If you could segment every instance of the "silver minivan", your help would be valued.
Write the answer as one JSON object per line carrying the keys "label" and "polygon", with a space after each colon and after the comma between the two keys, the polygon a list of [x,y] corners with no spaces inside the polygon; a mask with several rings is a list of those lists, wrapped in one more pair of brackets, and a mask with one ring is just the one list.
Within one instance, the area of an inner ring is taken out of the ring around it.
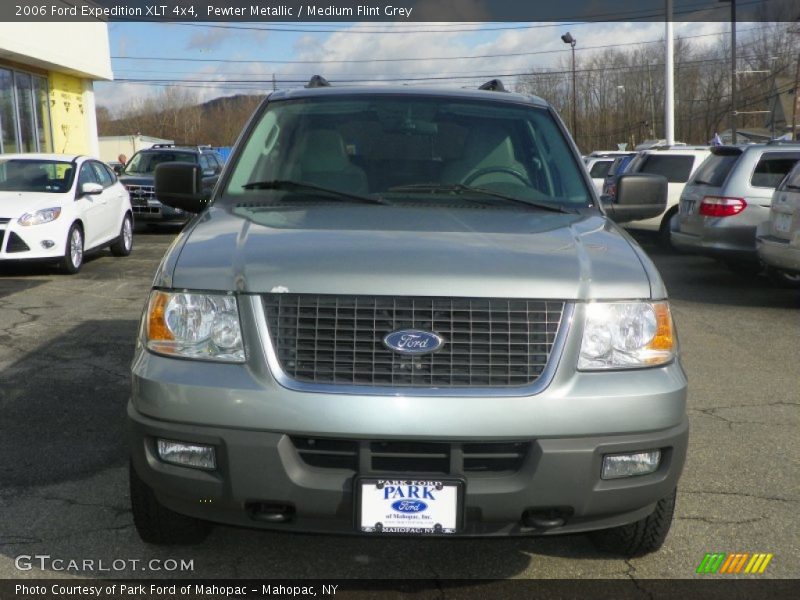
{"label": "silver minivan", "polygon": [[773,279],[777,278],[780,283],[800,284],[800,161],[777,188],[773,196],[769,219],[759,225],[757,229],[756,244],[759,258],[767,265],[768,273]]}
{"label": "silver minivan", "polygon": [[712,148],[712,154],[700,167],[685,187],[680,200],[678,217],[673,221],[671,235],[673,245],[682,251],[706,255],[718,258],[735,271],[746,274],[755,274],[762,270],[756,250],[756,226],[769,218],[770,208],[775,188],[800,159],[800,144],[757,144],[742,146],[720,146]]}
{"label": "silver minivan", "polygon": [[156,168],[156,189],[163,202],[198,213],[164,256],[145,307],[132,366],[132,390],[128,411],[131,445],[130,489],[134,523],[143,540],[157,544],[202,540],[210,522],[274,529],[374,536],[506,536],[591,532],[600,546],[633,555],[659,549],[669,530],[688,441],[687,387],[665,285],[647,254],[612,221],[645,218],[663,212],[667,179],[652,175],[622,176],[614,206],[601,207],[574,143],[554,109],[542,99],[503,91],[497,81],[479,90],[438,90],[402,87],[333,87],[316,78],[307,88],[272,92],[246,127],[211,198],[203,193],[198,164],[168,163]]}

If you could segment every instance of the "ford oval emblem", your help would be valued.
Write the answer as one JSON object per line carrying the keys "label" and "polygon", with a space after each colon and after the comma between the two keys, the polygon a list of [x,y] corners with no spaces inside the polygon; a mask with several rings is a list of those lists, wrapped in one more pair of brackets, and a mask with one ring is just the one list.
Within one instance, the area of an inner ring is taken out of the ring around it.
{"label": "ford oval emblem", "polygon": [[389,333],[383,338],[383,342],[386,347],[396,352],[406,354],[426,354],[436,351],[444,345],[445,341],[442,337],[434,333],[426,331],[413,329],[403,329],[394,331]]}
{"label": "ford oval emblem", "polygon": [[428,506],[424,501],[412,499],[405,499],[403,500],[399,500],[391,504],[392,509],[404,513],[420,513],[425,511]]}

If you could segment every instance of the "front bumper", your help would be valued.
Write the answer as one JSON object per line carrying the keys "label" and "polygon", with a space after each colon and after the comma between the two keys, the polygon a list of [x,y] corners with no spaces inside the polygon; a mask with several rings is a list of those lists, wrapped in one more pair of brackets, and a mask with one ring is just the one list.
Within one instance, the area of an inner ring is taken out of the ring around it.
{"label": "front bumper", "polygon": [[56,220],[46,224],[25,227],[18,225],[13,221],[0,224],[0,261],[23,260],[46,260],[59,259],[64,256],[66,245],[67,232],[61,219]]}
{"label": "front bumper", "polygon": [[800,245],[792,245],[789,240],[784,240],[771,236],[758,236],[757,241],[758,255],[765,264],[790,273],[800,273]]}
{"label": "front bumper", "polygon": [[[687,380],[678,359],[662,367],[604,372],[576,371],[585,305],[578,302],[559,333],[550,361],[553,375],[539,389],[437,390],[404,388],[380,395],[368,387],[302,388],[284,380],[271,364],[269,338],[258,297],[240,297],[240,314],[248,357],[245,364],[204,363],[155,355],[138,344],[132,367],[132,395],[128,410],[133,464],[140,478],[153,489],[160,502],[176,512],[223,523],[301,531],[355,533],[353,484],[357,476],[389,475],[393,478],[462,478],[466,481],[464,535],[494,535],[579,532],[635,522],[651,513],[656,502],[673,492],[683,467],[688,439],[686,412]],[[218,469],[206,472],[161,462],[155,450],[157,438],[215,446]],[[662,461],[656,473],[615,480],[600,480],[602,455],[662,449]],[[524,512],[563,514],[564,524],[543,530],[523,525]],[[317,448],[351,456],[351,462],[312,462],[304,445],[312,438]],[[285,506],[292,518],[282,524],[263,520],[257,506]],[[502,444],[517,443],[519,460],[486,466]],[[381,445],[400,447],[401,460],[375,461],[376,452],[399,458]],[[432,451],[440,461],[418,463],[408,459]],[[471,462],[474,453],[490,455]]]}
{"label": "front bumper", "polygon": [[[160,421],[143,416],[130,404],[128,409],[133,465],[142,480],[154,490],[160,503],[171,510],[205,520],[242,526],[312,532],[356,533],[354,481],[356,476],[387,476],[387,471],[372,469],[367,440],[359,440],[358,469],[324,468],[307,464],[296,436],[270,431],[193,426]],[[525,458],[514,472],[478,473],[450,470],[444,473],[388,473],[393,478],[463,478],[466,482],[462,535],[477,536],[571,533],[618,526],[639,520],[651,513],[657,500],[669,495],[676,486],[685,460],[688,437],[687,419],[665,430],[637,434],[529,439]],[[203,471],[163,463],[157,456],[154,443],[157,438],[189,441],[216,446],[218,466],[215,471]],[[657,471],[649,475],[613,480],[600,480],[603,454],[660,448],[663,458]],[[563,525],[543,529],[532,526],[523,518],[527,514],[557,515],[563,517]],[[262,507],[280,507],[288,517],[285,522],[273,522],[261,511]],[[454,459],[463,444],[436,440],[450,450],[450,464],[463,464]]]}
{"label": "front bumper", "polygon": [[157,200],[149,199],[151,200],[132,202],[132,210],[136,221],[141,222],[156,223],[160,222],[177,223],[184,223],[188,221],[192,215],[182,210],[171,207],[163,204]]}

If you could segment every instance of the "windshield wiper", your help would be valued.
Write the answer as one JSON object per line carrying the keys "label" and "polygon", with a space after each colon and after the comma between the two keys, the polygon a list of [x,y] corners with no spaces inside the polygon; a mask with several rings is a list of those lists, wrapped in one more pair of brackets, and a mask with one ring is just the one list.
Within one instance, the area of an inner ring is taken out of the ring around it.
{"label": "windshield wiper", "polygon": [[276,190],[316,192],[336,198],[352,200],[367,203],[386,205],[389,203],[379,197],[366,196],[324,187],[308,183],[300,182],[289,180],[268,180],[248,183],[242,186],[246,190]]}
{"label": "windshield wiper", "polygon": [[[462,184],[446,184],[424,183],[393,187],[387,191],[392,192],[429,193],[455,193],[459,194],[468,193],[474,193],[497,198],[516,205],[544,210],[569,214],[573,214],[573,212],[561,206],[553,205],[525,200],[483,188],[469,186]],[[478,201],[473,198],[465,198],[468,200]]]}
{"label": "windshield wiper", "polygon": [[792,184],[787,184],[783,187],[786,189],[800,190],[800,185]]}

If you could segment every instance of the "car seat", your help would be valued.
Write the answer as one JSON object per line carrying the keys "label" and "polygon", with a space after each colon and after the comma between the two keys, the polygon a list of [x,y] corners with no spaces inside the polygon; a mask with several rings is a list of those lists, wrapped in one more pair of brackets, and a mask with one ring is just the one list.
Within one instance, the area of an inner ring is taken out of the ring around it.
{"label": "car seat", "polygon": [[299,152],[295,172],[293,178],[303,182],[334,189],[356,193],[366,193],[368,189],[367,177],[361,168],[352,164],[346,151],[344,142],[340,134],[336,130],[325,129],[308,131],[301,139],[298,145]]}
{"label": "car seat", "polygon": [[[495,183],[512,183],[525,184],[529,181],[526,167],[515,158],[512,140],[506,131],[492,126],[483,125],[471,129],[466,138],[462,157],[447,164],[443,169],[441,179],[443,183],[459,183],[480,186]],[[517,177],[513,172],[520,173]]]}

